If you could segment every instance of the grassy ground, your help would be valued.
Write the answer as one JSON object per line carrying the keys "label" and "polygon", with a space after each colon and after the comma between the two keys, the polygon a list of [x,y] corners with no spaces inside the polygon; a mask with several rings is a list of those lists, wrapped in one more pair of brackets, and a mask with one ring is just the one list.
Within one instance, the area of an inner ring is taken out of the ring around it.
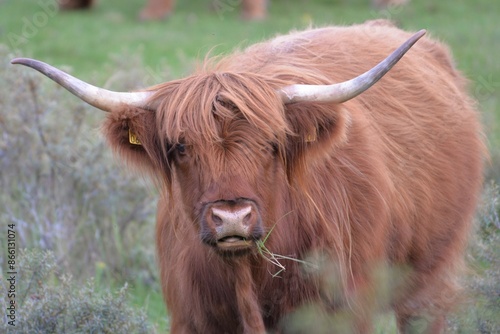
{"label": "grassy ground", "polygon": [[[76,209],[83,203],[89,211],[75,219],[74,227],[66,232],[52,231],[53,221],[48,221],[44,230],[30,231],[23,240],[23,247],[48,247],[55,243],[62,255],[69,248],[68,258],[60,255],[60,264],[78,263],[75,274],[85,276],[94,275],[105,286],[119,286],[124,280],[131,281],[132,303],[146,307],[151,318],[161,328],[165,328],[164,308],[155,276],[152,243],[147,241],[153,234],[153,211],[137,211],[120,208],[119,203],[135,203],[128,208],[143,205],[130,194],[121,194],[119,198],[84,198],[93,188],[81,183],[67,166],[79,170],[100,159],[90,154],[77,164],[71,161],[66,164],[67,151],[88,152],[87,145],[94,150],[100,139],[93,138],[101,116],[91,108],[83,107],[65,93],[58,91],[48,81],[35,95],[21,91],[26,85],[16,81],[5,81],[7,74],[14,71],[5,59],[20,56],[33,57],[63,68],[87,81],[116,90],[141,88],[187,74],[208,51],[219,54],[295,29],[332,24],[350,24],[378,18],[389,18],[404,28],[415,30],[423,28],[452,47],[458,66],[471,80],[471,93],[479,101],[492,153],[492,165],[489,170],[489,176],[500,180],[500,44],[500,29],[498,25],[500,2],[488,0],[413,0],[405,8],[390,8],[382,11],[371,8],[368,0],[270,0],[269,19],[262,22],[246,22],[239,20],[239,9],[227,5],[225,11],[209,10],[212,0],[178,1],[175,15],[162,22],[140,22],[135,18],[145,1],[100,0],[91,11],[58,13],[55,9],[55,0],[24,1],[0,0],[0,52],[2,56],[0,83],[1,126],[5,121],[10,91],[15,92],[18,100],[34,105],[37,97],[41,106],[49,111],[47,117],[53,121],[65,113],[64,108],[83,110],[87,124],[84,128],[68,126],[82,120],[73,114],[67,124],[54,126],[64,129],[58,138],[56,133],[33,138],[34,142],[54,136],[65,149],[48,159],[52,164],[65,165],[55,183],[64,178],[70,179],[73,185],[80,185]],[[120,173],[118,180],[113,170],[117,166],[96,170],[90,169],[82,177],[100,184],[100,191],[109,190],[116,193],[132,182]],[[487,274],[498,258],[499,250],[488,246],[492,240],[481,239],[471,256],[482,259],[477,264],[488,285],[497,276]],[[2,171],[20,172],[16,162],[26,167],[43,146],[26,153],[26,142],[12,144],[9,149],[21,147],[11,169],[2,166]],[[0,199],[5,205],[12,197],[19,203],[28,203],[13,210],[23,212],[31,209],[30,197],[12,189],[17,183],[6,180],[9,186]],[[84,137],[88,145],[67,143],[62,138],[76,132],[90,134]],[[59,189],[52,194],[62,201],[73,195],[72,191]],[[40,156],[41,163],[32,165],[44,175],[47,165],[42,163],[48,157]],[[132,190],[154,199],[155,195],[137,186]],[[26,128],[39,130],[44,124],[23,122]],[[64,99],[64,106],[54,106],[50,100]],[[47,210],[53,203],[41,201],[37,204]],[[43,80],[36,73],[22,80]],[[144,229],[134,228],[130,222],[144,224]],[[72,243],[65,241],[69,237],[63,233],[74,233]],[[103,216],[98,219],[89,214],[92,210]],[[32,175],[28,167],[24,168],[22,175]],[[105,179],[95,177],[92,173],[110,176]],[[226,0],[218,3],[232,4],[237,2]],[[0,151],[7,147],[4,141],[0,146]],[[134,217],[126,221],[119,221],[123,217]],[[19,68],[16,75],[24,75]],[[8,216],[0,210],[1,217]],[[485,303],[483,298],[476,303]],[[9,217],[17,213],[8,212]]]}

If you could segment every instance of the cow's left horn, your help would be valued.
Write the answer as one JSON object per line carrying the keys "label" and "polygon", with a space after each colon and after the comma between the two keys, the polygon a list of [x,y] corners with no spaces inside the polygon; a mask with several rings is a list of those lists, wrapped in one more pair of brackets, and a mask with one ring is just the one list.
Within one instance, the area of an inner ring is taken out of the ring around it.
{"label": "cow's left horn", "polygon": [[21,64],[37,70],[62,86],[73,94],[89,104],[104,111],[110,111],[120,106],[129,105],[145,109],[154,110],[154,106],[147,104],[148,99],[154,92],[137,92],[127,93],[110,91],[102,88],[96,87],[78,79],[52,66],[37,60],[26,58],[16,58],[11,61],[12,64]]}
{"label": "cow's left horn", "polygon": [[330,85],[305,85],[297,84],[284,87],[277,92],[281,95],[284,104],[303,101],[318,102],[325,102],[342,103],[355,97],[369,88],[385,75],[403,56],[426,32],[426,30],[421,30],[412,36],[389,56],[377,65],[368,71],[350,80],[343,82]]}

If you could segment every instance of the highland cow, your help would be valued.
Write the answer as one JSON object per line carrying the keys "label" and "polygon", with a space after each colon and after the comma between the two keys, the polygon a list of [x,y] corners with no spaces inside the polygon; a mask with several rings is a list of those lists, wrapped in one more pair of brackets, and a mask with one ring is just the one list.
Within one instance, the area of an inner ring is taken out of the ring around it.
{"label": "highland cow", "polygon": [[[13,61],[39,70],[88,103],[109,113],[102,129],[110,145],[123,160],[151,174],[159,189],[156,242],[163,294],[171,316],[171,333],[240,333],[295,332],[291,324],[301,310],[314,309],[314,315],[327,320],[330,315],[342,314],[349,319],[350,332],[367,333],[373,329],[372,318],[381,307],[395,310],[399,330],[407,334],[417,319],[425,319],[424,325],[417,321],[420,332],[437,333],[444,331],[446,314],[455,301],[457,277],[481,186],[484,146],[474,102],[467,94],[466,81],[456,68],[447,48],[440,43],[424,36],[425,30],[412,35],[384,21],[372,21],[360,25],[312,29],[278,37],[216,60],[209,60],[193,75],[133,93],[117,93],[94,87],[41,62],[22,58]],[[381,274],[381,269],[399,273],[395,276]],[[390,293],[383,296],[378,293],[383,288]]]}

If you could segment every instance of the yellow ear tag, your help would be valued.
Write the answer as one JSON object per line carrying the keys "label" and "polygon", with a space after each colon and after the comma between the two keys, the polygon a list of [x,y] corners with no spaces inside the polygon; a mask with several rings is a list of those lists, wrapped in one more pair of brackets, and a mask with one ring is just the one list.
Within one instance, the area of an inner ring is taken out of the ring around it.
{"label": "yellow ear tag", "polygon": [[129,143],[135,145],[141,145],[141,143],[136,134],[132,132],[130,128],[129,129]]}
{"label": "yellow ear tag", "polygon": [[312,133],[307,134],[305,138],[305,142],[308,143],[315,142],[317,140],[317,136],[316,129],[315,129],[310,132]]}

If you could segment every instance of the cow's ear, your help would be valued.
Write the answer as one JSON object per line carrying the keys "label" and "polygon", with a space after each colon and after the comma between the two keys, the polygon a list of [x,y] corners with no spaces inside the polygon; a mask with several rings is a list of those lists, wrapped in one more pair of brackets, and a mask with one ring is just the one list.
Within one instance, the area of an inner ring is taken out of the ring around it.
{"label": "cow's ear", "polygon": [[286,157],[288,174],[289,179],[297,177],[291,174],[298,173],[303,174],[307,165],[313,165],[315,160],[324,158],[326,152],[330,152],[344,145],[347,141],[350,122],[350,116],[348,110],[341,105],[323,104],[305,102],[285,105],[285,110],[288,122],[294,134],[288,136]]}
{"label": "cow's ear", "polygon": [[134,167],[144,171],[156,173],[163,159],[161,156],[161,146],[158,138],[156,126],[155,112],[133,107],[125,107],[110,112],[102,127],[103,132],[109,144],[118,156]]}

